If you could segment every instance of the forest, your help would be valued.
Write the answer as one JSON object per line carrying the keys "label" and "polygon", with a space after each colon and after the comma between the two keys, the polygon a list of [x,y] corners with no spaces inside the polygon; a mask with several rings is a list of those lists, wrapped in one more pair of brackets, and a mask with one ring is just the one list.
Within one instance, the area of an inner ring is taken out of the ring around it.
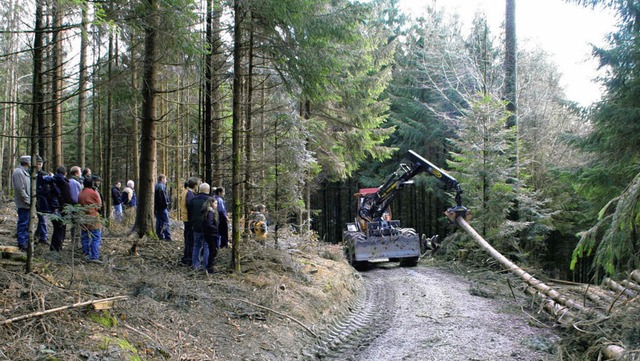
{"label": "forest", "polygon": [[[501,252],[518,263],[541,267],[554,277],[583,282],[626,273],[640,266],[640,206],[639,117],[640,66],[637,62],[640,4],[634,1],[572,0],[585,7],[614,9],[618,17],[617,31],[609,35],[607,47],[592,50],[607,75],[598,80],[605,86],[602,100],[586,109],[566,99],[558,70],[547,52],[520,48],[515,37],[515,0],[506,0],[504,28],[490,29],[484,14],[476,14],[470,34],[463,31],[459,18],[430,7],[422,18],[413,18],[401,12],[396,0],[353,1],[349,0],[145,0],[139,1],[1,0],[0,79],[5,84],[0,95],[0,198],[12,199],[11,174],[20,155],[42,155],[48,172],[59,165],[89,167],[109,185],[116,181],[135,180],[139,201],[136,220],[137,236],[153,235],[153,188],[158,174],[166,174],[174,205],[186,178],[195,175],[214,186],[225,186],[232,220],[235,267],[239,267],[243,228],[254,204],[266,204],[277,245],[280,228],[316,233],[327,242],[339,243],[344,224],[354,218],[353,194],[361,187],[376,187],[397,168],[407,150],[412,150],[456,176],[464,190],[464,203],[473,213],[472,225]],[[442,212],[452,204],[451,194],[433,178],[421,177],[393,205],[395,216],[421,233],[447,235],[443,254],[475,247],[465,235],[451,228]]]}

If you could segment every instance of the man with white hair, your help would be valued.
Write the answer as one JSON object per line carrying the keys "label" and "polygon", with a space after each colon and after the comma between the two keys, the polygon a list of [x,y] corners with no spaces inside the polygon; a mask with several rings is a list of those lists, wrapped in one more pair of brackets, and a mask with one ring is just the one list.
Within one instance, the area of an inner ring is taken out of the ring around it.
{"label": "man with white hair", "polygon": [[30,218],[31,190],[31,179],[30,175],[31,157],[26,155],[20,157],[19,160],[20,165],[14,171],[12,175],[12,181],[14,189],[14,201],[18,212],[17,231],[17,240],[18,246],[21,250],[26,251],[28,247],[29,242],[28,238]]}
{"label": "man with white hair", "polygon": [[[193,232],[194,244],[192,256],[192,268],[197,271],[207,269],[209,256],[209,249],[205,241],[202,227],[203,223],[202,210],[203,206],[207,200],[211,197],[210,192],[211,189],[209,183],[202,183],[199,187],[199,192],[187,205],[188,216]],[[201,253],[203,257],[202,262],[201,261]]]}

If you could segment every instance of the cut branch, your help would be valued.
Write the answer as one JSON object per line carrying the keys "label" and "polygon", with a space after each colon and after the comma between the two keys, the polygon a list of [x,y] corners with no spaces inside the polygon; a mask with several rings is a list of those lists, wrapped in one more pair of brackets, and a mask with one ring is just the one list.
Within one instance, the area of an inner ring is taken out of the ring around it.
{"label": "cut branch", "polygon": [[0,325],[6,325],[10,324],[14,322],[23,320],[44,315],[61,311],[73,308],[76,308],[94,304],[99,303],[118,300],[127,299],[129,296],[117,296],[103,299],[81,302],[70,305],[62,306],[57,308],[41,311],[28,314],[5,320],[0,321]]}

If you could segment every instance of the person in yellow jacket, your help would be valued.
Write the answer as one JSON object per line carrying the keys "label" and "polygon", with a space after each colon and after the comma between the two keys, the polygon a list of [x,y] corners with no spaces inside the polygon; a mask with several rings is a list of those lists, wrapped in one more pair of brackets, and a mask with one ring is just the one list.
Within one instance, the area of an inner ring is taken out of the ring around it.
{"label": "person in yellow jacket", "polygon": [[266,208],[264,204],[259,204],[255,206],[251,221],[250,220],[249,226],[250,230],[254,236],[255,240],[263,244],[265,243],[267,237],[268,231],[268,224],[266,216]]}
{"label": "person in yellow jacket", "polygon": [[195,196],[197,187],[198,187],[200,182],[197,177],[190,177],[184,184],[184,189],[181,195],[179,204],[178,204],[180,212],[180,220],[183,221],[184,227],[183,236],[184,234],[184,243],[183,256],[181,260],[182,263],[189,266],[192,264],[192,256],[194,244],[194,239],[193,230],[189,220],[187,207],[189,203]]}

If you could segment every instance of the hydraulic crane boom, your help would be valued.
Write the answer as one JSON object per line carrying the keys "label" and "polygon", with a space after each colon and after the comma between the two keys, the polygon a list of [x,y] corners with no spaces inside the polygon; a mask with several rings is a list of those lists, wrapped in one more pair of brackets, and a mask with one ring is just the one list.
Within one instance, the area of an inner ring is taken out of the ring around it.
{"label": "hydraulic crane boom", "polygon": [[343,233],[343,241],[346,255],[349,263],[357,269],[364,268],[370,261],[386,259],[391,262],[398,261],[401,266],[415,266],[421,256],[429,250],[434,251],[439,247],[439,235],[434,235],[428,239],[426,235],[419,236],[414,228],[404,228],[400,226],[400,220],[393,220],[391,216],[390,204],[404,186],[411,183],[412,178],[423,172],[435,177],[444,183],[450,189],[455,189],[456,206],[444,213],[453,222],[460,216],[467,217],[467,209],[462,206],[462,190],[457,180],[410,149],[405,156],[408,162],[400,164],[397,170],[387,177],[384,183],[379,188],[367,188],[361,189],[355,194],[357,211],[354,223],[347,223],[346,229]]}
{"label": "hydraulic crane boom", "polygon": [[405,184],[411,184],[410,180],[417,175],[424,172],[429,174],[444,182],[449,189],[454,188],[456,191],[455,199],[456,203],[456,208],[462,208],[462,191],[460,185],[456,179],[443,170],[434,165],[410,149],[404,157],[412,163],[410,165],[402,163],[396,171],[388,177],[384,184],[378,188],[377,192],[364,196],[358,215],[364,222],[370,222],[378,218],[382,217],[392,201]]}

